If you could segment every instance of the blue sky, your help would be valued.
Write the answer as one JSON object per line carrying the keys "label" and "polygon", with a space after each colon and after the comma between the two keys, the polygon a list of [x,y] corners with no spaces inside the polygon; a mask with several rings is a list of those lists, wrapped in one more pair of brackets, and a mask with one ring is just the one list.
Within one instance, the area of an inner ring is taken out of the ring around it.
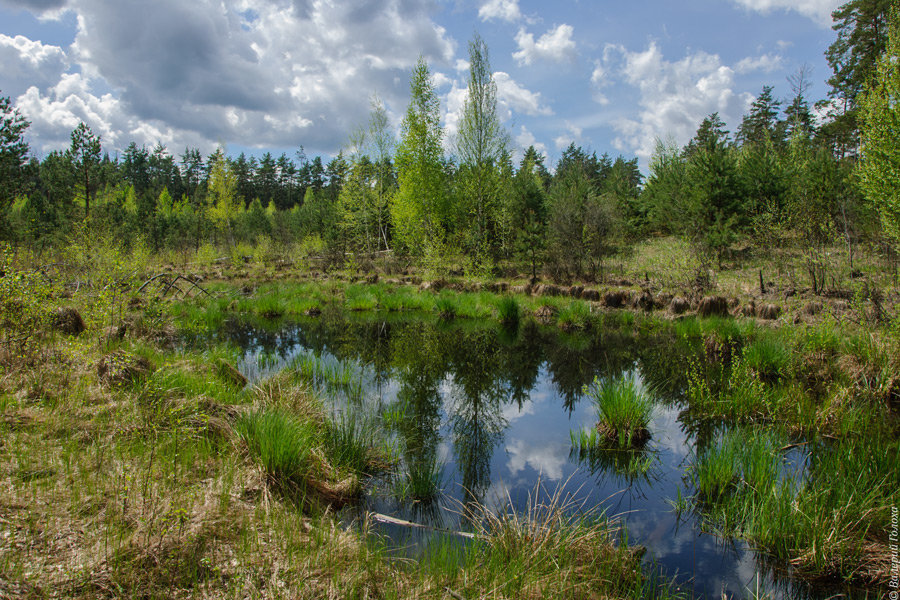
{"label": "blue sky", "polygon": [[409,98],[409,73],[420,53],[429,61],[444,114],[449,150],[465,95],[468,42],[476,31],[486,40],[497,85],[500,114],[515,150],[533,144],[553,162],[571,141],[602,154],[637,156],[645,171],[656,140],[671,138],[681,145],[691,137],[703,117],[717,110],[732,130],[764,84],[774,85],[776,98],[788,99],[793,94],[786,78],[808,65],[811,101],[825,98],[830,71],[823,54],[834,38],[829,16],[841,0],[639,0],[631,2],[542,2],[527,0],[363,0],[349,3],[313,0],[0,0],[0,95],[8,96],[31,122],[29,142],[38,156],[68,145],[70,133],[82,119],[101,137],[106,151],[121,151],[132,141],[152,147],[159,141],[178,155],[189,145],[208,153],[221,144],[230,152],[295,152],[302,144],[308,154],[332,155],[346,145],[349,131],[367,120],[373,94],[378,93],[398,127]]}

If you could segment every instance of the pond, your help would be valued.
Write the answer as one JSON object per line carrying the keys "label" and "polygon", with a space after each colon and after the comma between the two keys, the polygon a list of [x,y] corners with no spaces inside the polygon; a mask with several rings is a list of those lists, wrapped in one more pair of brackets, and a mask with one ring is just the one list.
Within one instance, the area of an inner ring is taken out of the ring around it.
{"label": "pond", "polygon": [[[551,495],[561,487],[575,505],[619,518],[627,528],[628,542],[646,547],[644,562],[676,580],[679,588],[698,598],[751,597],[760,592],[776,598],[825,598],[852,590],[814,589],[792,581],[783,567],[769,565],[742,541],[723,539],[708,532],[701,518],[689,510],[679,514],[673,506],[678,498],[694,494],[688,474],[695,454],[716,440],[722,428],[693,422],[682,409],[689,361],[670,329],[627,321],[622,325],[573,334],[527,322],[514,329],[475,320],[442,321],[428,314],[327,312],[321,316],[283,322],[229,321],[220,335],[245,350],[238,368],[253,382],[291,364],[309,363],[311,376],[331,400],[337,419],[360,414],[376,416],[402,458],[396,469],[402,474],[373,481],[358,514],[370,511],[430,526],[432,530],[418,530],[394,524],[376,524],[374,531],[386,537],[394,552],[414,555],[440,536],[435,530],[464,530],[459,513],[462,504],[473,499],[495,509],[524,509],[536,489]],[[573,448],[572,433],[596,425],[598,409],[584,391],[593,381],[629,375],[652,391],[655,404],[650,428],[652,439],[642,451],[581,454]],[[785,469],[801,476],[808,458],[801,446],[785,453]],[[435,499],[414,491],[424,486],[441,488]]]}

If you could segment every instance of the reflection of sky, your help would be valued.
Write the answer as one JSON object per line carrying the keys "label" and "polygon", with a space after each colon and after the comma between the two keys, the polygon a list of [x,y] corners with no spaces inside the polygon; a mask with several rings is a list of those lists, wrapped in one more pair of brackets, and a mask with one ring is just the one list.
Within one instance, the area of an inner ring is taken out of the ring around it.
{"label": "reflection of sky", "polygon": [[[773,587],[772,579],[758,566],[755,554],[743,543],[726,543],[701,531],[693,516],[685,515],[680,523],[670,503],[679,487],[683,496],[693,492],[685,487],[684,473],[692,451],[692,440],[687,438],[679,421],[679,408],[660,404],[655,406],[650,427],[652,437],[647,449],[654,461],[646,478],[632,481],[601,468],[592,473],[571,454],[570,432],[596,425],[596,408],[591,401],[581,397],[568,412],[546,364],[541,365],[535,384],[520,406],[510,400],[501,403],[497,421],[505,427],[490,459],[490,483],[481,500],[489,507],[499,511],[511,502],[516,509],[524,508],[539,481],[551,495],[560,484],[581,505],[619,518],[627,527],[630,542],[648,547],[647,561],[656,563],[670,576],[676,575],[682,590],[705,597],[750,597],[757,588],[764,591]],[[444,465],[445,496],[429,518],[437,527],[460,528],[457,512],[464,496],[449,423],[462,393],[452,373],[446,373],[438,386],[442,416],[437,456]],[[370,498],[370,508],[411,520],[426,518],[419,507],[400,503],[387,496]],[[377,389],[369,388],[379,403],[389,404],[398,396],[399,382],[391,377]],[[420,546],[427,535],[387,527],[382,530],[402,544]],[[247,351],[242,367],[254,362],[261,349],[259,345]],[[788,455],[794,465],[805,463],[803,450]],[[284,353],[287,361],[303,349],[298,344]],[[367,368],[369,382],[379,379]]]}

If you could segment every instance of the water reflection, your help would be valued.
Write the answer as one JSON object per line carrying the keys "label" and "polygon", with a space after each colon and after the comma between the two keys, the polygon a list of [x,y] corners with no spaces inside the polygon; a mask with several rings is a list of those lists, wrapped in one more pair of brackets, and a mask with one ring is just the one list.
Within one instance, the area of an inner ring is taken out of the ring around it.
{"label": "water reflection", "polygon": [[[493,323],[464,320],[447,323],[428,316],[333,312],[291,323],[230,322],[221,334],[247,350],[240,369],[251,378],[266,377],[305,351],[357,366],[365,382],[365,402],[379,410],[383,425],[399,452],[403,494],[397,494],[397,481],[375,485],[364,508],[445,529],[465,528],[458,514],[461,505],[474,499],[492,506],[523,506],[539,479],[551,490],[564,482],[579,504],[620,516],[627,526],[630,541],[648,547],[646,560],[658,563],[687,590],[702,597],[751,597],[757,588],[776,597],[828,597],[785,582],[742,542],[726,542],[705,533],[692,514],[677,516],[670,503],[678,493],[691,494],[685,472],[692,457],[720,437],[722,427],[699,422],[682,412],[688,356],[675,351],[680,341],[663,329],[636,334],[634,327],[569,334],[529,322],[517,329],[505,329]],[[569,433],[595,425],[597,411],[581,390],[596,378],[613,378],[632,372],[654,390],[657,401],[651,423],[652,440],[640,451],[603,451],[585,454],[573,451]],[[387,525],[380,530],[411,552],[428,544],[430,534]],[[803,466],[805,455],[787,453],[793,464]],[[426,493],[438,484],[444,488],[440,495]]]}

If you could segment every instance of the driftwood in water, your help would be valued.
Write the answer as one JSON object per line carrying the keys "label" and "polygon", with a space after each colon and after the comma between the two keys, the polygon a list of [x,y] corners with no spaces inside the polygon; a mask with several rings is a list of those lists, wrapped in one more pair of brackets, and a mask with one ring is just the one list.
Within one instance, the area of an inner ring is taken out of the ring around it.
{"label": "driftwood in water", "polygon": [[418,523],[408,521],[379,513],[369,513],[369,516],[374,520],[381,523],[401,526],[411,528],[441,532],[471,539],[475,539],[475,534],[468,532],[450,530],[442,529]]}

